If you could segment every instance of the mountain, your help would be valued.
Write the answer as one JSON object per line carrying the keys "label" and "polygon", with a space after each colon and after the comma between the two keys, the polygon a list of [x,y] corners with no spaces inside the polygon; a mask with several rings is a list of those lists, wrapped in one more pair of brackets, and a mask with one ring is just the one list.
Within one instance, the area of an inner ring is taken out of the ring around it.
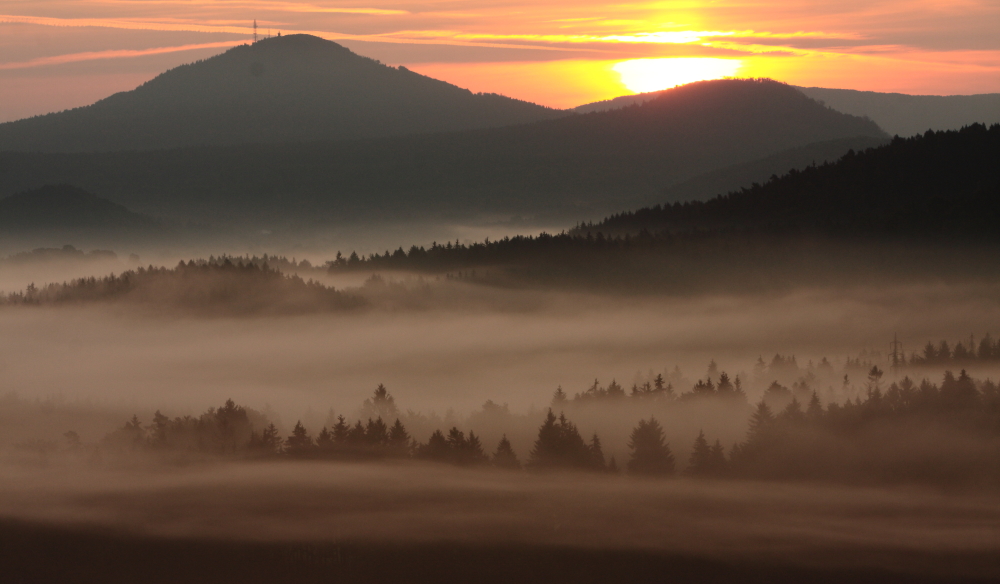
{"label": "mountain", "polygon": [[809,87],[799,87],[804,94],[842,112],[858,116],[868,116],[891,135],[910,136],[930,130],[944,130],[957,129],[976,123],[992,124],[1000,122],[1000,94],[961,95],[943,96],[917,95]]}
{"label": "mountain", "polygon": [[707,172],[816,142],[861,136],[887,138],[873,122],[832,111],[787,85],[767,80],[718,80],[677,87],[642,105],[507,127],[372,140],[179,149],[163,151],[86,154],[0,153],[0,192],[55,182],[78,184],[135,209],[156,215],[205,219],[263,218],[270,225],[286,217],[322,222],[348,221],[363,217],[411,219],[415,214],[516,213],[558,213],[564,218],[611,211],[629,200],[658,200],[663,188]]}
{"label": "mountain", "polygon": [[[870,119],[891,135],[910,136],[929,130],[956,130],[975,123],[991,124],[1000,122],[1000,94],[936,96],[914,95],[809,87],[796,87],[804,94],[840,112]],[[570,110],[579,113],[586,113],[616,109],[647,102],[670,90],[666,90],[625,96],[582,105]]]}
{"label": "mountain", "polygon": [[816,143],[783,151],[761,159],[728,167],[710,172],[664,189],[661,200],[671,203],[707,199],[720,194],[738,190],[742,187],[765,182],[773,177],[785,174],[792,170],[802,170],[809,166],[837,161],[849,151],[862,151],[888,143],[889,139],[869,136],[860,136]]}
{"label": "mountain", "polygon": [[287,35],[235,47],[220,55],[170,70],[134,90],[113,95],[86,107],[0,124],[0,150],[56,152],[81,152],[158,149],[200,145],[225,145],[320,140],[343,140],[503,126],[559,117],[567,113],[494,94],[474,94],[464,89],[401,68],[393,68],[354,53],[338,44],[308,35]]}
{"label": "mountain", "polygon": [[160,225],[153,219],[130,211],[122,206],[70,185],[48,185],[40,188],[15,194],[0,200],[0,228],[8,232],[68,229],[119,230],[130,230],[155,229]]}

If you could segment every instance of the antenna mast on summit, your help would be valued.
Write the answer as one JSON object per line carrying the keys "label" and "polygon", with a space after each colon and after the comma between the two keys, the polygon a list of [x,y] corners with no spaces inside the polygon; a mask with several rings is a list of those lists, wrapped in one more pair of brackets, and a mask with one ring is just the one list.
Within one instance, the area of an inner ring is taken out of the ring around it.
{"label": "antenna mast on summit", "polygon": [[255,19],[254,18],[253,27],[253,41],[255,44],[258,40],[257,24]]}

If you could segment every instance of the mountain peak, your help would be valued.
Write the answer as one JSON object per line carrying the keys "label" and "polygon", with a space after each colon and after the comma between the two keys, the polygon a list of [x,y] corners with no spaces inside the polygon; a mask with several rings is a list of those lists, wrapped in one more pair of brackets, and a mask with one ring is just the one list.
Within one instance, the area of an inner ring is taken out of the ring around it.
{"label": "mountain peak", "polygon": [[238,46],[211,58],[172,69],[131,91],[119,93],[87,107],[0,124],[0,150],[63,152],[161,149],[191,146],[362,139],[494,127],[531,122],[563,116],[565,112],[493,94],[478,94],[410,71],[394,68],[354,53],[339,44],[310,35],[287,35]]}

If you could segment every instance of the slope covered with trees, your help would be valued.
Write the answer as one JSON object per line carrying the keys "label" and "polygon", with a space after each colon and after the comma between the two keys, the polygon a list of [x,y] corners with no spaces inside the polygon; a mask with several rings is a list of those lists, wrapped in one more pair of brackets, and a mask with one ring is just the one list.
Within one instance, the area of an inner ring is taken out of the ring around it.
{"label": "slope covered with trees", "polygon": [[208,261],[181,262],[173,269],[150,266],[100,278],[91,277],[37,287],[33,284],[23,291],[0,296],[0,305],[45,306],[87,303],[115,303],[122,306],[144,306],[163,311],[173,310],[208,315],[293,314],[351,309],[364,305],[364,299],[295,275],[286,275],[263,264],[212,258]]}
{"label": "slope covered with trees", "polygon": [[566,115],[560,111],[494,94],[479,94],[400,68],[394,68],[355,54],[339,44],[308,35],[287,35],[233,48],[221,55],[170,70],[134,90],[114,95],[86,107],[0,124],[0,150],[60,152],[139,150],[188,146],[352,139],[481,128],[529,122]]}
{"label": "slope covered with trees", "polygon": [[633,107],[500,128],[353,142],[328,142],[92,154],[0,153],[0,189],[20,189],[57,181],[79,185],[137,209],[162,209],[203,219],[223,215],[306,218],[310,221],[342,221],[356,216],[398,217],[480,210],[509,213],[537,213],[561,209],[564,216],[580,217],[581,212],[608,212],[638,198],[650,199],[665,187],[706,172],[811,143],[861,136],[886,137],[873,122],[831,111],[788,85],[768,80],[720,80],[680,86],[647,103]]}
{"label": "slope covered with trees", "polygon": [[932,132],[906,139],[896,138],[886,146],[859,153],[851,151],[837,162],[790,173],[704,202],[698,201],[646,208],[613,216],[597,224],[578,227],[577,231],[614,235],[626,233],[734,229],[762,231],[794,231],[839,236],[979,239],[995,240],[1000,208],[1000,124],[988,127],[977,124],[958,131]]}

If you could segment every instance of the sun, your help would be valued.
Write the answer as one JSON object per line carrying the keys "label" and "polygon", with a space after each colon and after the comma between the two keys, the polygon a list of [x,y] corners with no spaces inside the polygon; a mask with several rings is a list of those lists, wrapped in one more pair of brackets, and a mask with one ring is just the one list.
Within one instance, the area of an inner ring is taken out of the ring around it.
{"label": "sun", "polygon": [[638,93],[656,91],[692,82],[733,76],[742,66],[741,60],[713,58],[659,58],[655,59],[638,59],[619,62],[611,68],[620,75],[622,84],[631,91]]}

